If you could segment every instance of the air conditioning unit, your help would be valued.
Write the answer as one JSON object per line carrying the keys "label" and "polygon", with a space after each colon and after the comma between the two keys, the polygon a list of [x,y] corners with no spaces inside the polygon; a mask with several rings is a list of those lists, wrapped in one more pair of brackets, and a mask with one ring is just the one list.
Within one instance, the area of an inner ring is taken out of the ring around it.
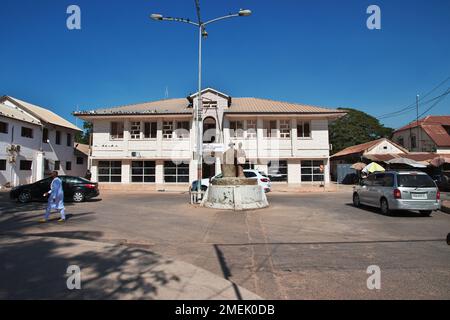
{"label": "air conditioning unit", "polygon": [[141,155],[140,152],[131,152],[131,157],[137,158],[142,156]]}

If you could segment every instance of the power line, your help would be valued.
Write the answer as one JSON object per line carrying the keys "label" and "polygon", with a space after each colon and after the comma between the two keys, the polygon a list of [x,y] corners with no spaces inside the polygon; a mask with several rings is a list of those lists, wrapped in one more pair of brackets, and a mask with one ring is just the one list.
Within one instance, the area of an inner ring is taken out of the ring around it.
{"label": "power line", "polygon": [[419,118],[426,114],[427,113],[432,109],[446,98],[450,92],[450,88],[448,88],[448,89],[445,93],[438,97],[436,97],[440,99],[437,101],[431,106],[427,109],[421,114],[420,113]]}
{"label": "power line", "polygon": [[196,8],[197,15],[198,19],[198,23],[200,24],[202,23],[201,19],[200,10],[200,5],[199,0],[194,0]]}
{"label": "power line", "polygon": [[[416,106],[416,103],[415,103],[407,110],[405,110],[402,112],[399,111],[390,115],[382,116],[376,118],[380,120],[397,117],[408,113],[413,110]],[[419,99],[419,103],[420,102],[422,106],[425,106],[431,102],[432,102],[440,98],[449,94],[449,91],[450,87],[446,89],[446,90],[444,93],[440,95],[430,99],[424,102],[422,102],[423,98]],[[429,94],[425,95],[428,96]]]}
{"label": "power line", "polygon": [[[388,118],[392,116],[398,116],[402,114],[404,114],[412,110],[416,107],[416,102],[413,103],[397,111],[384,114],[377,117],[377,119],[383,119]],[[450,79],[449,75],[447,78],[442,81],[436,86],[431,90],[420,98],[419,102],[428,96],[435,91]]]}

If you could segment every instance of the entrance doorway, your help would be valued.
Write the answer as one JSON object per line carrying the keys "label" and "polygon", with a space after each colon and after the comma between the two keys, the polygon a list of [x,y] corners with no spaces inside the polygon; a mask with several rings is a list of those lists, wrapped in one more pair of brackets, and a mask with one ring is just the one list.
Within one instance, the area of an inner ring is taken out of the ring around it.
{"label": "entrance doorway", "polygon": [[208,117],[203,120],[203,142],[206,143],[212,143],[216,142],[216,121],[213,117]]}

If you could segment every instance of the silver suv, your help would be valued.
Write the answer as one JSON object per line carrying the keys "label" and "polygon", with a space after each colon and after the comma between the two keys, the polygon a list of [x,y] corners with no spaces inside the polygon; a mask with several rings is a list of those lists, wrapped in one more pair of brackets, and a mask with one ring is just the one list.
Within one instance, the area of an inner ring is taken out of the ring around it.
{"label": "silver suv", "polygon": [[430,216],[432,211],[439,210],[441,206],[440,199],[440,193],[434,181],[426,173],[411,171],[397,172],[391,171],[380,173],[375,173],[370,175],[365,179],[361,181],[360,185],[354,187],[353,196],[353,203],[357,208],[362,204],[380,208],[382,213],[388,215],[393,210],[414,210],[425,216]]}

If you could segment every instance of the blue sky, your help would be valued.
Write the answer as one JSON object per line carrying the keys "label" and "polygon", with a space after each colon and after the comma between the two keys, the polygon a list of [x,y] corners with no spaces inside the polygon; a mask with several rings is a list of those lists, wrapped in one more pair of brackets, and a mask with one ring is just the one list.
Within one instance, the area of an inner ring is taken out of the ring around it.
{"label": "blue sky", "polygon": [[[377,116],[400,109],[414,102],[416,94],[426,93],[450,75],[450,0],[397,0],[381,1],[349,0],[343,1],[321,0],[201,0],[202,14],[205,20],[244,8],[253,9],[252,17],[226,20],[208,27],[209,37],[204,44],[204,86],[210,86],[234,96],[252,96],[331,107],[353,107]],[[194,0],[134,0],[130,1],[82,0],[0,0],[2,19],[0,31],[0,95],[7,94],[47,107],[70,120],[75,121],[71,114],[76,108],[89,109],[148,101],[164,98],[167,86],[170,98],[183,97],[197,89],[197,34],[195,28],[184,24],[152,21],[147,16],[154,12],[175,16],[195,18]],[[66,28],[66,9],[71,4],[79,4],[82,14],[82,30],[71,31]],[[371,4],[380,5],[382,17],[382,29],[373,31],[366,29],[366,9]],[[398,127],[414,119],[415,109],[408,114],[383,120],[387,126]],[[450,97],[432,109],[431,114],[449,114]],[[429,97],[437,95],[450,85],[449,81]]]}

